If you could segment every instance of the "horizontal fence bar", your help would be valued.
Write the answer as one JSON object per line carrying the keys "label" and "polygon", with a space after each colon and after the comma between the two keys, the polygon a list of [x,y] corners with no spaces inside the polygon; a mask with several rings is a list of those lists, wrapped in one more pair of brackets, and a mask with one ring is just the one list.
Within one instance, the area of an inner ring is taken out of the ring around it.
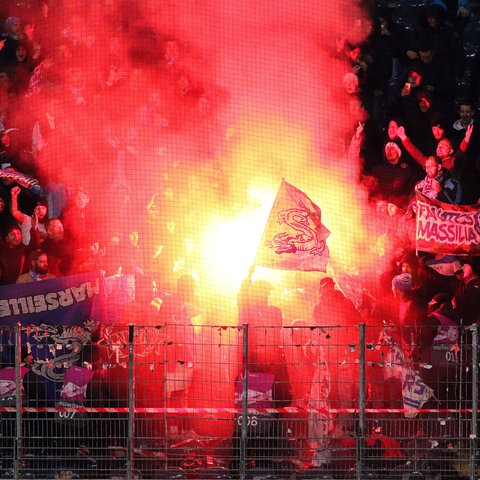
{"label": "horizontal fence bar", "polygon": [[[208,413],[212,414],[229,413],[240,413],[244,410],[240,408],[203,408],[205,407],[174,408],[152,407],[153,408],[135,407],[133,413],[156,413],[189,414]],[[130,408],[105,408],[83,407],[23,407],[19,410],[26,413],[67,412],[102,413],[129,413]],[[284,408],[249,408],[246,410],[250,413],[327,413],[331,415],[335,415],[343,413],[354,414],[358,414],[360,409],[342,409],[334,408],[326,410],[324,409],[306,409],[295,407],[286,407]],[[425,409],[416,409],[416,413],[472,413],[472,409]],[[411,410],[403,409],[371,409],[367,408],[363,410],[366,414],[385,413],[409,413]],[[15,407],[0,407],[0,412],[10,412],[14,413],[18,411]],[[480,412],[480,409],[476,411]]]}

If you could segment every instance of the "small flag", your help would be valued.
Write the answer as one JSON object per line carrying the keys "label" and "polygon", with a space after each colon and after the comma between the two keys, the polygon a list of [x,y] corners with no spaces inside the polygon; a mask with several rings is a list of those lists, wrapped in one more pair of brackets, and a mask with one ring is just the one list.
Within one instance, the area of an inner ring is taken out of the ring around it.
{"label": "small flag", "polygon": [[329,252],[326,241],[331,232],[321,223],[321,210],[306,194],[283,179],[266,225],[262,239],[258,248],[255,260],[256,265],[277,269],[308,271],[326,271],[326,266],[329,259]]}
{"label": "small flag", "polygon": [[425,261],[425,265],[431,268],[441,275],[448,276],[454,276],[456,272],[462,269],[462,266],[456,256],[450,255],[445,255],[438,259],[432,259]]}
{"label": "small flag", "polygon": [[402,389],[403,403],[405,411],[404,416],[407,418],[415,418],[419,411],[423,406],[433,395],[433,390],[425,384],[419,375],[410,367],[403,367]]}

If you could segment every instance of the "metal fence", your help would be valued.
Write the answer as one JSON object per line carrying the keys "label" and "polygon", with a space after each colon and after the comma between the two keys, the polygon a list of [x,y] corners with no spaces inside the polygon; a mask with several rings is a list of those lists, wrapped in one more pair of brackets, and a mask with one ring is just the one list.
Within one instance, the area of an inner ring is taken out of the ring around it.
{"label": "metal fence", "polygon": [[24,339],[29,327],[3,328],[2,352],[4,367],[0,372],[1,413],[1,478],[104,478],[108,479],[203,478],[395,479],[446,478],[477,478],[478,383],[477,326],[429,345],[412,345],[409,330],[383,326],[332,327],[308,326],[275,327],[169,325],[160,327],[130,325],[98,328],[85,343],[79,344],[69,332],[69,342],[60,344],[47,327],[36,327],[37,345]]}

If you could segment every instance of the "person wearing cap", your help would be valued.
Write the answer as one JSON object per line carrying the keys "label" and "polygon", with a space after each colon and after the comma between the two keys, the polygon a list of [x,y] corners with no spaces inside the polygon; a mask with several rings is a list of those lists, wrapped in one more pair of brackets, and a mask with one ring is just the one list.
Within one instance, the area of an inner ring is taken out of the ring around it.
{"label": "person wearing cap", "polygon": [[395,276],[392,280],[392,290],[395,296],[402,294],[409,291],[413,288],[412,273],[403,273]]}
{"label": "person wearing cap", "polygon": [[392,150],[392,148],[396,155],[392,155],[398,158],[400,158],[402,154],[400,147],[394,142],[387,142],[385,146],[385,151],[387,158],[391,158],[392,157],[391,150]]}
{"label": "person wearing cap", "polygon": [[401,141],[398,137],[397,132],[399,127],[404,125],[405,121],[401,117],[393,116],[388,121],[385,139],[385,142],[393,142],[397,144],[401,150],[401,156],[402,162],[406,163],[413,169],[415,173],[415,177],[420,179],[422,175],[422,170],[420,166],[414,160],[410,155],[403,145]]}
{"label": "person wearing cap", "polygon": [[417,178],[416,173],[407,163],[402,161],[402,152],[399,146],[394,142],[386,142],[384,149],[384,157],[386,161],[384,161],[374,166],[368,175],[372,179],[369,186],[369,195],[371,199],[381,199],[385,200],[391,197],[402,198],[405,207],[406,206]]}

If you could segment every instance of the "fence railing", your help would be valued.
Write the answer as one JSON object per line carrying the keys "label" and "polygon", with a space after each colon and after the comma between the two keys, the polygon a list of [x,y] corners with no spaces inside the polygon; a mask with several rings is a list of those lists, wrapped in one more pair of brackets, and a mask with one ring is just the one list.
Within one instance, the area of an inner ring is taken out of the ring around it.
{"label": "fence railing", "polygon": [[476,326],[438,337],[428,345],[411,343],[413,338],[422,338],[420,333],[393,327],[360,325],[355,327],[311,326],[272,327],[181,325],[157,327],[129,325],[99,328],[84,344],[75,340],[86,336],[62,335],[40,325],[33,336],[30,328],[20,325],[2,330],[2,352],[4,367],[0,372],[1,460],[0,478],[274,478],[427,478],[478,478],[478,334]]}

